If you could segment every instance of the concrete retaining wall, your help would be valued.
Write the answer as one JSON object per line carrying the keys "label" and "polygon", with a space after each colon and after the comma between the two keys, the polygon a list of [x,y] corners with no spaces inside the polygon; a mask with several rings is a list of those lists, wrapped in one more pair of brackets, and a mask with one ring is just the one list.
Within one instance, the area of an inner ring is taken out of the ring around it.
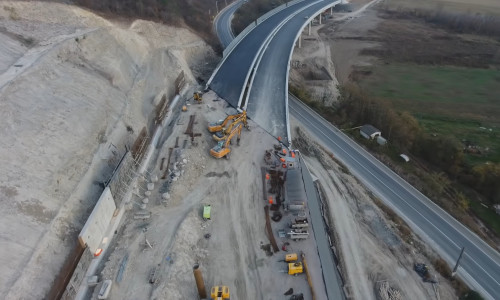
{"label": "concrete retaining wall", "polygon": [[93,254],[98,249],[105,235],[116,208],[114,200],[109,187],[107,187],[103,192],[86,223],[85,224],[78,237],[80,243],[82,247],[88,247]]}

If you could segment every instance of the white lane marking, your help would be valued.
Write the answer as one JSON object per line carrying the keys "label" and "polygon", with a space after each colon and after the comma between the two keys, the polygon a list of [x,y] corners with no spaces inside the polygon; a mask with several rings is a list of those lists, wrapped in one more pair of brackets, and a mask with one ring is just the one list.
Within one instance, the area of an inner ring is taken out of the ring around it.
{"label": "white lane marking", "polygon": [[[460,227],[462,236],[474,244],[475,242],[479,242],[490,253],[486,253],[482,248],[478,248],[478,250],[493,261],[500,268],[500,258],[499,253],[490,246],[469,229],[459,222],[418,190],[416,189],[382,163],[380,162],[368,152],[364,149],[360,147],[351,139],[341,131],[326,120],[313,110],[310,109],[294,96],[293,96],[295,104],[310,114],[315,115],[317,120],[326,128],[336,134],[336,136],[342,140],[361,156],[372,158],[370,162],[378,167],[383,172],[390,177],[409,193],[414,196],[430,210],[436,213],[451,227]],[[464,234],[468,233],[468,237]],[[438,212],[435,211],[437,208]],[[466,231],[465,233],[461,231]]]}
{"label": "white lane marking", "polygon": [[[245,79],[244,84],[239,97],[237,107],[240,108],[243,100],[243,96],[246,89],[247,83],[249,83],[247,96],[245,100],[245,105],[244,110],[246,110],[247,105],[248,101],[247,101],[251,91],[254,77],[257,71],[258,65],[256,65],[257,60],[262,56],[266,49],[269,44],[276,34],[287,22],[298,14],[301,13],[308,8],[325,0],[318,0],[303,7],[298,9],[292,13],[288,16],[275,27],[266,37],[266,38],[260,46],[255,56],[254,57]],[[253,70],[253,75],[252,81],[248,82],[249,78]]]}
{"label": "white lane marking", "polygon": [[[435,225],[407,201],[399,195],[382,181],[369,170],[362,164],[341,147],[326,134],[320,129],[311,122],[303,115],[294,108],[292,107],[291,109],[300,116],[313,127],[320,132],[329,140],[340,149],[363,169],[368,173],[372,175],[374,179],[379,182],[410,207],[424,219],[450,242],[458,249],[462,248],[459,246],[445,234]],[[474,260],[470,256],[466,254],[471,260],[473,262],[487,275],[496,283],[500,286],[500,283],[485,270]],[[464,237],[459,231],[455,231]],[[491,259],[490,257],[483,252],[487,257]]]}

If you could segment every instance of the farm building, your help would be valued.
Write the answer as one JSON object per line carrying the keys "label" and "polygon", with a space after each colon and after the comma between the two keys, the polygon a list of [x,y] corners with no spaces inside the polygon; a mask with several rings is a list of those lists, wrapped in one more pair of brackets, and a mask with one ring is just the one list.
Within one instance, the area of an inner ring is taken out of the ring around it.
{"label": "farm building", "polygon": [[374,139],[381,135],[381,131],[373,126],[368,124],[366,125],[361,126],[360,131],[360,133],[364,138],[369,139]]}

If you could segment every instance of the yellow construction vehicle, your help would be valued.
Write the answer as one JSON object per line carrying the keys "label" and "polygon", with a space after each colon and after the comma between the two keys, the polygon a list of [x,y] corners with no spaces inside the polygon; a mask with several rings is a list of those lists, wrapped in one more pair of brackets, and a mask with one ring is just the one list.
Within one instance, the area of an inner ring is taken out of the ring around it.
{"label": "yellow construction vehicle", "polygon": [[220,131],[215,132],[213,136],[214,140],[219,141],[225,140],[232,130],[233,130],[234,126],[236,126],[241,123],[246,127],[248,126],[247,119],[246,111],[243,111],[239,117],[235,119],[234,120],[227,128],[223,127]]}
{"label": "yellow construction vehicle", "polygon": [[202,101],[202,95],[203,95],[201,91],[196,91],[198,92],[194,92],[193,95],[193,99],[199,103],[203,102]]}
{"label": "yellow construction vehicle", "polygon": [[234,119],[240,118],[240,117],[244,116],[245,120],[245,125],[246,123],[246,111],[243,111],[240,113],[232,115],[228,115],[224,120],[221,120],[217,122],[211,123],[208,126],[208,130],[213,133],[214,132],[222,131],[224,129],[228,122]]}
{"label": "yellow construction vehicle", "polygon": [[286,254],[285,257],[285,262],[294,262],[298,260],[298,255],[296,253],[292,253],[290,254]]}
{"label": "yellow construction vehicle", "polygon": [[295,275],[295,276],[299,274],[303,273],[303,267],[302,262],[291,262],[293,263],[288,263],[288,274],[291,275]]}
{"label": "yellow construction vehicle", "polygon": [[225,140],[222,140],[217,143],[217,145],[210,150],[210,153],[213,157],[218,158],[227,157],[225,158],[229,159],[229,152],[230,154],[231,150],[229,147],[232,138],[236,135],[237,135],[237,142],[239,145],[239,142],[243,125],[241,122],[240,124],[235,127],[227,137]]}
{"label": "yellow construction vehicle", "polygon": [[213,286],[211,290],[211,298],[214,300],[228,300],[230,299],[230,295],[229,288],[226,286]]}

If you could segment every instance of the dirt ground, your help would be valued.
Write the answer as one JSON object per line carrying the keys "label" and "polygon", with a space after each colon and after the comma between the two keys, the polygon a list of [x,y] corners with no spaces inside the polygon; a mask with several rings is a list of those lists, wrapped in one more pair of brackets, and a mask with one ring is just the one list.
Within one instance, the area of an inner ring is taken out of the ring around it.
{"label": "dirt ground", "polygon": [[[318,180],[323,195],[326,199],[328,210],[336,235],[336,248],[339,250],[343,276],[347,279],[347,285],[353,299],[456,299],[455,291],[448,282],[436,272],[432,271],[437,277],[440,284],[436,293],[432,284],[423,282],[413,269],[414,263],[425,263],[430,266],[430,260],[433,254],[414,234],[402,237],[397,225],[390,221],[374,203],[372,194],[340,165],[335,162],[321,147],[309,138],[307,132],[301,129],[302,135],[294,129],[295,138],[294,143],[305,157],[308,168]],[[292,118],[292,129],[301,126]],[[392,298],[386,295],[387,290],[391,290]]]}
{"label": "dirt ground", "polygon": [[346,83],[352,70],[357,66],[367,66],[372,64],[374,57],[359,54],[363,50],[378,45],[365,37],[361,42],[359,37],[364,35],[378,24],[379,20],[375,12],[370,8],[379,1],[361,0],[352,0],[344,11],[336,12],[331,16],[325,14],[325,20],[323,24],[318,24],[317,20],[313,21],[311,33],[309,36],[307,26],[302,35],[302,47],[296,47],[293,53],[291,64],[289,83],[295,85],[308,91],[314,101],[318,101],[324,105],[330,105],[335,102],[339,94],[338,85]]}
{"label": "dirt ground", "polygon": [[29,1],[2,1],[0,8],[0,160],[2,167],[0,174],[0,242],[0,299],[39,299],[45,295],[64,260],[75,243],[77,235],[102,190],[102,186],[125,151],[125,146],[130,146],[148,119],[156,103],[163,94],[170,96],[174,94],[173,81],[183,69],[188,83],[194,83],[197,76],[209,67],[214,55],[206,44],[190,31],[139,20],[115,24],[86,10],[60,3]]}
{"label": "dirt ground", "polygon": [[[179,176],[170,187],[168,200],[162,200],[164,180],[160,180],[150,195],[147,209],[152,213],[151,219],[134,220],[133,215],[141,209],[133,203],[140,203],[144,196],[145,184],[141,185],[139,195],[132,200],[132,207],[115,241],[112,251],[100,274],[101,280],[110,279],[115,280],[124,257],[128,257],[128,262],[123,273],[122,280],[113,286],[110,299],[198,299],[192,268],[195,263],[200,264],[207,289],[215,285],[226,285],[230,287],[231,299],[289,299],[283,295],[290,287],[310,298],[309,288],[304,276],[294,277],[281,272],[287,268],[282,261],[285,253],[281,251],[270,257],[260,246],[270,243],[265,233],[265,219],[261,169],[265,150],[271,148],[276,140],[250,121],[250,131],[243,129],[239,147],[233,142],[230,160],[212,158],[208,151],[216,144],[206,127],[208,123],[225,118],[226,114],[235,113],[234,109],[227,106],[225,101],[213,101],[217,97],[211,92],[204,95],[203,104],[190,104],[188,112],[181,113],[175,122],[172,133],[162,146],[150,176],[161,177],[165,169],[160,171],[161,160],[168,157],[168,149],[174,147],[177,139],[179,147],[171,157]],[[322,282],[319,262],[313,242],[307,242],[311,247],[309,260],[317,281]],[[194,133],[201,133],[201,137],[196,137],[193,144],[185,133],[190,115],[196,115]],[[212,209],[211,220],[202,220],[202,206],[210,203]],[[158,281],[155,285],[148,282],[151,270],[158,266]],[[99,285],[94,292],[94,299],[99,289]],[[297,251],[299,246],[291,245]],[[151,246],[146,245],[146,237]]]}

